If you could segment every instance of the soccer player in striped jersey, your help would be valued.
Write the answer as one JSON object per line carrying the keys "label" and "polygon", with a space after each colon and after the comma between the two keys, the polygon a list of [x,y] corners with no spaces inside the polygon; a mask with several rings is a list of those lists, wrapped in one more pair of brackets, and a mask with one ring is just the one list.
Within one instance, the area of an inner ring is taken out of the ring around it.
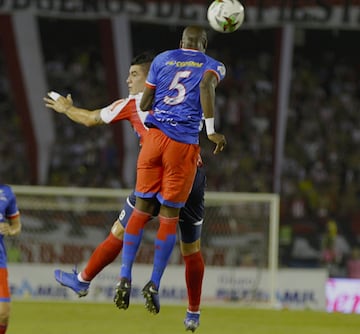
{"label": "soccer player in striped jersey", "polygon": [[[129,92],[128,98],[118,100],[103,109],[91,110],[75,107],[70,95],[66,97],[60,96],[55,101],[50,93],[44,99],[47,107],[65,115],[76,122],[88,126],[93,126],[126,120],[130,122],[142,143],[143,137],[149,129],[143,124],[146,114],[141,111],[139,106],[145,84],[146,77],[153,57],[149,54],[145,53],[135,57],[131,64],[127,81]],[[199,159],[199,165],[191,192],[185,206],[180,210],[180,243],[181,251],[185,264],[185,276],[188,294],[188,311],[199,315],[202,284],[204,269],[204,263],[200,248],[200,238],[204,213],[205,175]],[[55,278],[61,284],[71,289],[81,297],[88,295],[90,283],[103,268],[115,260],[122,249],[124,229],[135,205],[135,196],[133,192],[127,199],[118,219],[114,223],[108,236],[93,252],[84,269],[80,272],[67,273],[59,269],[55,270]],[[152,216],[157,216],[160,204],[153,209]]]}
{"label": "soccer player in striped jersey", "polygon": [[[137,177],[135,190],[136,204],[125,230],[120,275],[115,298],[117,307],[124,309],[128,308],[131,289],[132,269],[138,249],[140,245],[144,227],[152,213],[155,203],[161,202],[158,218],[160,223],[155,242],[153,269],[150,279],[142,291],[148,311],[155,314],[160,311],[159,294],[160,282],[176,241],[176,233],[180,210],[185,204],[192,187],[196,172],[197,158],[199,154],[199,129],[204,118],[208,137],[216,146],[214,152],[216,154],[222,151],[226,143],[225,136],[214,131],[215,88],[225,75],[225,66],[220,62],[206,55],[207,39],[206,31],[202,27],[190,26],[184,29],[179,48],[163,52],[155,57],[150,68],[140,106],[141,110],[149,111],[144,124],[150,129],[144,137],[137,164]],[[195,330],[199,324],[199,314],[188,312],[184,321],[186,329]]]}
{"label": "soccer player in striped jersey", "polygon": [[4,184],[0,184],[0,334],[6,333],[10,316],[10,305],[11,299],[8,281],[7,259],[7,255],[3,237],[12,237],[18,235],[21,231],[21,224],[20,213],[17,204],[15,195],[9,185]]}

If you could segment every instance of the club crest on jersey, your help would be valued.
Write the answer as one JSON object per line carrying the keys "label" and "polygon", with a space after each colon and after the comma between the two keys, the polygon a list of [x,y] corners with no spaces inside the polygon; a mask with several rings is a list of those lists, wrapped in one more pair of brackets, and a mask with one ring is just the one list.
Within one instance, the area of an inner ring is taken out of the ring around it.
{"label": "club crest on jersey", "polygon": [[225,76],[226,72],[226,69],[224,65],[222,64],[223,65],[219,65],[217,68],[218,72],[223,76]]}

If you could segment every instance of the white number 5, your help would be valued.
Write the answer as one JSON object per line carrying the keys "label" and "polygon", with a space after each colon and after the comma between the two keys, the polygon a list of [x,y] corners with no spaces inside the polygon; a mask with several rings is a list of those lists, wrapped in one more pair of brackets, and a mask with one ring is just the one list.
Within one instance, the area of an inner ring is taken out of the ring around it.
{"label": "white number 5", "polygon": [[164,101],[164,103],[171,105],[176,105],[182,103],[185,97],[186,93],[186,89],[185,86],[179,81],[183,78],[188,78],[191,73],[191,71],[180,71],[176,73],[176,74],[170,85],[169,90],[177,90],[177,95],[175,96],[169,97],[171,96],[165,96]]}

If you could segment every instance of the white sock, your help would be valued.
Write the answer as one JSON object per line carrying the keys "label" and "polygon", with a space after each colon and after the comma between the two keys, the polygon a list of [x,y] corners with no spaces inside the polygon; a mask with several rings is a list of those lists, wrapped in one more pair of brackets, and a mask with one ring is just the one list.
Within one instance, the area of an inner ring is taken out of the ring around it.
{"label": "white sock", "polygon": [[86,283],[90,283],[90,281],[87,281],[82,278],[81,273],[80,271],[77,276],[78,280],[81,282]]}

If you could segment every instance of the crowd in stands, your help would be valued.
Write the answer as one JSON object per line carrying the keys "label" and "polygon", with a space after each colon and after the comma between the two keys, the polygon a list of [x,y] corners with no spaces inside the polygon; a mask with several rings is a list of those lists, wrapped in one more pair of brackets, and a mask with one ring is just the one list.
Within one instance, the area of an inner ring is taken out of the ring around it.
{"label": "crowd in stands", "polygon": [[[118,177],[118,162],[117,151],[113,139],[112,131],[103,126],[95,127],[90,130],[82,125],[75,123],[62,115],[54,114],[57,141],[53,144],[52,158],[49,176],[49,184],[61,186],[71,185],[89,187],[111,187],[122,186],[115,181]],[[108,101],[104,73],[104,68],[99,55],[91,46],[80,49],[67,50],[68,56],[65,62],[62,55],[55,55],[46,65],[47,80],[51,88],[65,96],[70,93],[75,105],[92,110],[108,105],[110,101]]]}
{"label": "crowd in stands", "polygon": [[20,120],[14,105],[14,99],[6,72],[4,59],[0,47],[0,132],[1,136],[0,145],[0,180],[7,183],[17,183],[19,181],[25,184],[29,183],[29,178],[26,171],[29,170],[29,163],[27,156],[25,141],[21,127]]}
{"label": "crowd in stands", "polygon": [[[329,264],[336,275],[345,275],[347,259],[358,260],[358,248],[360,239],[359,228],[360,224],[359,215],[360,194],[359,179],[359,156],[357,147],[359,142],[360,72],[359,57],[345,50],[338,52],[333,48],[329,49],[325,47],[318,52],[306,53],[300,51],[294,53],[294,58],[290,105],[287,123],[287,135],[282,173],[283,222],[291,222],[295,234],[318,252],[319,256],[313,256],[318,264]],[[334,242],[326,242],[330,226],[332,230]],[[328,257],[329,250],[337,255]],[[323,236],[316,239],[317,235]]]}
{"label": "crowd in stands", "polygon": [[[333,266],[335,275],[347,276],[346,261],[359,259],[360,231],[360,156],[358,152],[360,137],[360,56],[349,58],[346,54],[325,48],[309,55],[305,47],[294,52],[290,102],[288,114],[281,183],[281,226],[282,264],[289,266]],[[241,53],[234,55],[231,48],[218,50],[212,46],[208,54],[224,61],[227,67],[227,76],[218,88],[217,103],[218,120],[217,129],[228,137],[228,145],[221,157],[212,157],[213,146],[201,135],[202,156],[207,170],[208,191],[272,192],[273,186],[275,116],[274,54],[273,50],[263,50],[251,54]],[[108,128],[88,129],[58,115],[56,119],[56,141],[53,148],[48,184],[63,186],[122,187],[118,169],[119,163],[112,133]],[[60,93],[71,93],[77,105],[93,109],[109,104],[105,88],[104,67],[100,55],[93,46],[78,48],[74,45],[66,48],[67,57],[58,52],[47,58],[46,67],[47,78],[50,86],[56,86]],[[3,62],[0,61],[0,127],[3,139],[0,144],[1,163],[0,168],[1,178],[9,183],[28,183],[23,140],[16,113],[13,109],[10,91],[4,73]],[[341,238],[341,247],[333,240]]]}

